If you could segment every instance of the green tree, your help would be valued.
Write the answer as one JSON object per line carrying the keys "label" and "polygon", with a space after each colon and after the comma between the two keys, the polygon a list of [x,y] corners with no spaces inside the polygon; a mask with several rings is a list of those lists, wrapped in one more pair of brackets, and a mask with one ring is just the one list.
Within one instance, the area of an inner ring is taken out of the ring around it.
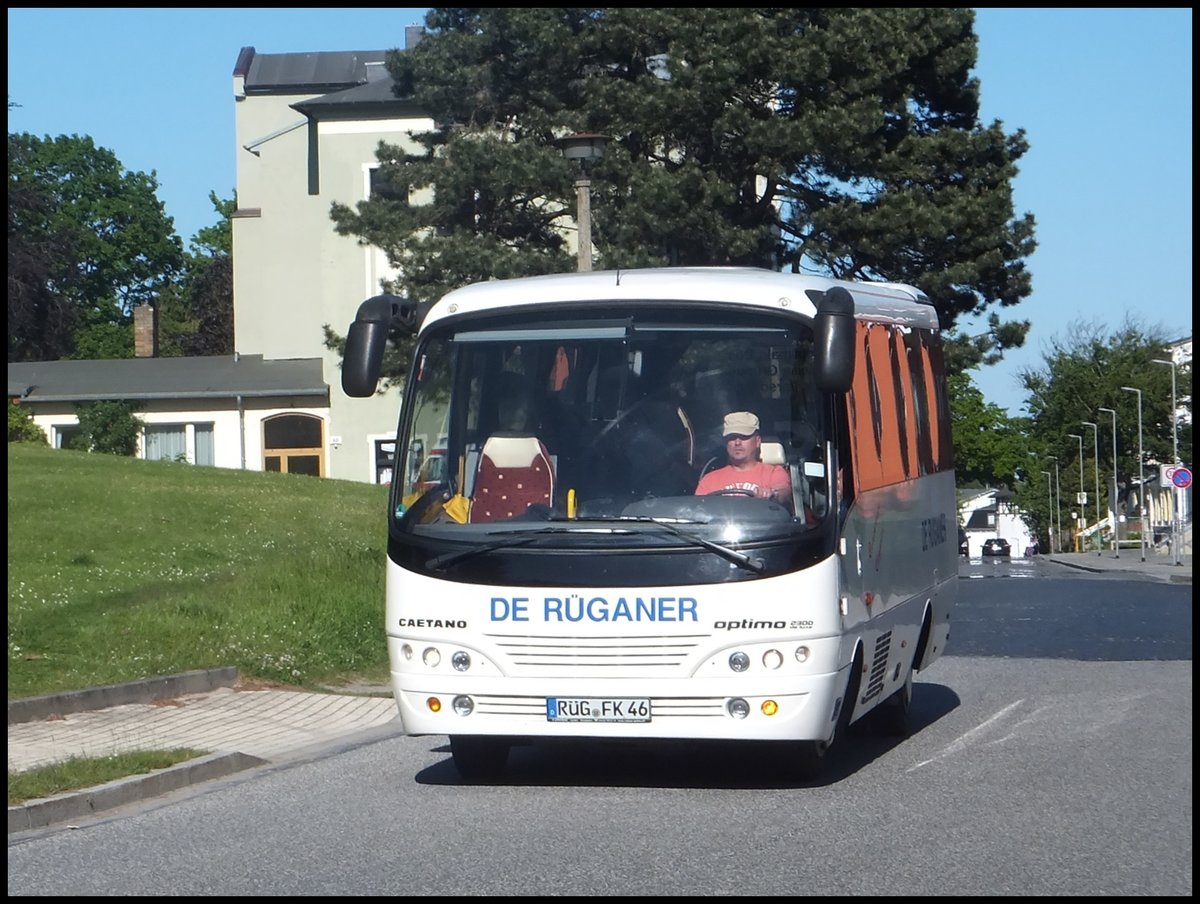
{"label": "green tree", "polygon": [[[1131,486],[1138,482],[1138,396],[1121,388],[1126,386],[1141,389],[1143,462],[1140,470],[1148,482],[1157,480],[1158,466],[1172,459],[1171,368],[1153,363],[1154,359],[1170,359],[1167,340],[1161,327],[1149,327],[1132,317],[1110,334],[1102,324],[1080,320],[1069,325],[1065,338],[1053,339],[1040,367],[1023,370],[1019,378],[1027,393],[1029,462],[1024,480],[1018,484],[1014,503],[1027,514],[1026,520],[1045,538],[1053,511],[1046,475],[1057,471],[1054,494],[1061,499],[1061,517],[1066,531],[1078,492],[1087,493],[1087,522],[1103,516],[1109,503],[1108,490],[1113,472],[1112,416],[1099,408],[1116,411],[1118,504],[1127,504]],[[1181,460],[1191,462],[1191,363],[1176,368],[1177,403],[1186,413],[1177,425]],[[1083,474],[1080,478],[1080,441],[1070,435],[1082,436]],[[1094,499],[1098,471],[1101,499]],[[1098,424],[1095,437],[1084,421]]]}
{"label": "green tree", "polygon": [[[90,357],[114,345],[114,327],[127,326],[133,306],[154,298],[178,275],[183,263],[182,245],[157,195],[157,175],[125,170],[112,151],[96,147],[90,137],[66,136],[39,138],[27,133],[9,134],[10,261],[14,231],[21,235],[26,248],[46,254],[44,273],[23,269],[26,303],[17,307],[20,316],[14,324],[10,316],[9,361],[67,357],[84,348]],[[57,318],[70,325],[71,335],[64,341],[61,329],[52,343],[34,334],[40,320]],[[15,190],[26,201],[14,214],[11,199]]]}
{"label": "green tree", "polygon": [[[398,85],[438,126],[422,137],[418,154],[382,144],[378,152],[383,182],[413,193],[382,194],[352,208],[335,203],[331,212],[337,230],[380,246],[403,275],[396,290],[423,302],[470,281],[571,270],[575,266],[565,239],[575,212],[575,172],[555,142],[574,131],[612,136],[592,180],[593,235],[599,266],[737,264],[915,283],[928,292],[948,330],[961,315],[1017,305],[1031,290],[1024,259],[1035,249],[1033,217],[1014,215],[1011,182],[1027,146],[1024,134],[979,122],[974,15],[970,9],[648,8],[434,8],[422,42],[389,60]],[[957,367],[970,367],[1022,342],[1029,323],[997,321],[992,329],[948,358]]]}
{"label": "green tree", "polygon": [[48,445],[48,439],[45,432],[34,422],[32,414],[29,410],[15,403],[10,399],[8,403],[8,442],[24,442],[41,445]]}
{"label": "green tree", "polygon": [[[1088,321],[1074,321],[1064,337],[1052,340],[1041,367],[1023,370],[1018,377],[1028,394],[1027,408],[1031,416],[1031,441],[1041,455],[1059,455],[1064,500],[1080,490],[1077,464],[1080,445],[1067,434],[1084,434],[1083,420],[1111,427],[1111,416],[1098,412],[1101,407],[1117,411],[1118,472],[1122,497],[1128,492],[1130,480],[1138,473],[1138,396],[1121,388],[1125,386],[1141,389],[1142,446],[1145,472],[1149,477],[1155,464],[1172,462],[1174,414],[1171,409],[1171,368],[1153,363],[1154,359],[1171,359],[1163,328],[1146,325],[1132,317],[1110,334],[1104,325]],[[1190,362],[1176,369],[1177,404],[1189,412],[1178,435],[1180,456],[1184,462],[1191,462],[1190,396],[1191,372]],[[1102,475],[1112,473],[1111,443],[1098,442]],[[1093,494],[1094,478],[1086,466],[1082,491]],[[1083,453],[1089,467],[1095,450],[1085,441]]]}
{"label": "green tree", "polygon": [[954,440],[956,481],[959,487],[1003,487],[1011,490],[1027,465],[1028,441],[1026,435],[1028,425],[1023,418],[1011,418],[1001,406],[987,403],[982,393],[973,383],[968,372],[949,376],[949,391],[951,400],[952,431]]}
{"label": "green tree", "polygon": [[134,413],[138,408],[137,403],[121,400],[104,400],[76,405],[76,409],[81,430],[73,440],[73,447],[100,453],[127,456],[135,456],[142,425]]}
{"label": "green tree", "polygon": [[219,219],[214,225],[202,228],[192,239],[189,252],[185,257],[184,273],[174,292],[164,293],[159,310],[160,352],[163,356],[184,355],[226,355],[233,354],[232,215],[236,208],[236,191],[231,199],[220,199],[215,192],[210,192],[209,199]]}
{"label": "green tree", "polygon": [[51,201],[41,185],[14,178],[13,156],[14,148],[10,141],[8,212],[8,358],[9,362],[47,360],[63,356],[70,347],[75,318],[66,285],[72,274],[54,263],[73,258],[76,238],[65,230],[53,235],[31,229],[28,224],[45,221],[50,215]]}

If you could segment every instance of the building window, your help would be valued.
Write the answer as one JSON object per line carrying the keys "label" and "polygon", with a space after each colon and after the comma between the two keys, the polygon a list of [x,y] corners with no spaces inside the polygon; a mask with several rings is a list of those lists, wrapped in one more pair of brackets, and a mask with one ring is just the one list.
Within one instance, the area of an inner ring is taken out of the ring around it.
{"label": "building window", "polygon": [[212,423],[193,424],[149,424],[144,429],[143,459],[188,462],[203,466],[215,466],[215,450],[214,427]]}
{"label": "building window", "polygon": [[374,444],[375,476],[377,484],[390,485],[394,475],[396,439],[375,439]]}
{"label": "building window", "polygon": [[388,181],[384,179],[381,168],[375,167],[369,170],[369,198],[374,199],[381,199],[401,202],[405,204],[409,203],[409,186]]}
{"label": "building window", "polygon": [[152,461],[187,461],[186,425],[164,425],[154,424],[145,426],[144,439],[144,459]]}
{"label": "building window", "polygon": [[215,466],[215,447],[214,424],[196,424],[194,428],[194,454],[193,459],[196,465],[205,466]]}
{"label": "building window", "polygon": [[79,443],[83,441],[83,434],[81,426],[77,424],[71,424],[55,425],[51,427],[53,447],[61,449],[80,449]]}
{"label": "building window", "polygon": [[308,475],[320,477],[324,475],[324,461],[323,420],[309,415],[286,414],[276,416],[263,421],[264,441],[264,452],[263,467],[265,471]]}

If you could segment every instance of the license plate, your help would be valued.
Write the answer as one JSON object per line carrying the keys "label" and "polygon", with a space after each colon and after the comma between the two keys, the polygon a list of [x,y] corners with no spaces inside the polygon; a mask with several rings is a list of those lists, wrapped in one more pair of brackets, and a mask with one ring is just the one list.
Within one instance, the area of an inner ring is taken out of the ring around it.
{"label": "license plate", "polygon": [[547,720],[554,722],[651,722],[650,699],[639,698],[547,698]]}

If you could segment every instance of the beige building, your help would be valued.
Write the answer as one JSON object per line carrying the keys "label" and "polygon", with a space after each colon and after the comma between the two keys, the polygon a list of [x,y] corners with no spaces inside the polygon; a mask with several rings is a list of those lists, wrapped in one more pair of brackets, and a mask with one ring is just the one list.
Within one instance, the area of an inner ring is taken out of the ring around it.
{"label": "beige building", "polygon": [[[380,142],[418,149],[410,133],[428,130],[434,124],[409,102],[395,96],[385,61],[387,50],[265,54],[244,46],[233,70],[233,93],[236,124],[236,187],[238,207],[233,217],[234,342],[238,355],[261,355],[266,361],[320,357],[329,391],[328,417],[324,427],[322,475],[347,480],[385,482],[390,479],[400,393],[394,390],[370,399],[350,399],[340,390],[340,357],[324,345],[325,324],[343,337],[361,301],[381,291],[381,281],[394,275],[381,251],[335,232],[329,212],[334,201],[352,206],[384,188],[377,178],[376,149]],[[420,37],[420,27],[409,27],[406,37],[410,44]]]}

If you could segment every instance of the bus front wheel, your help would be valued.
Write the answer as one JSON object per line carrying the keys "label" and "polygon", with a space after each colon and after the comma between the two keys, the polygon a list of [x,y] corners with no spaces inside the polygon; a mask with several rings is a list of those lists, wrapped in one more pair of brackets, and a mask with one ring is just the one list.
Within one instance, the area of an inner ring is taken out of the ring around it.
{"label": "bus front wheel", "polygon": [[461,777],[468,782],[477,782],[493,780],[501,775],[507,762],[510,746],[507,740],[501,738],[477,736],[472,737],[460,736],[450,736],[450,743],[452,760]]}

